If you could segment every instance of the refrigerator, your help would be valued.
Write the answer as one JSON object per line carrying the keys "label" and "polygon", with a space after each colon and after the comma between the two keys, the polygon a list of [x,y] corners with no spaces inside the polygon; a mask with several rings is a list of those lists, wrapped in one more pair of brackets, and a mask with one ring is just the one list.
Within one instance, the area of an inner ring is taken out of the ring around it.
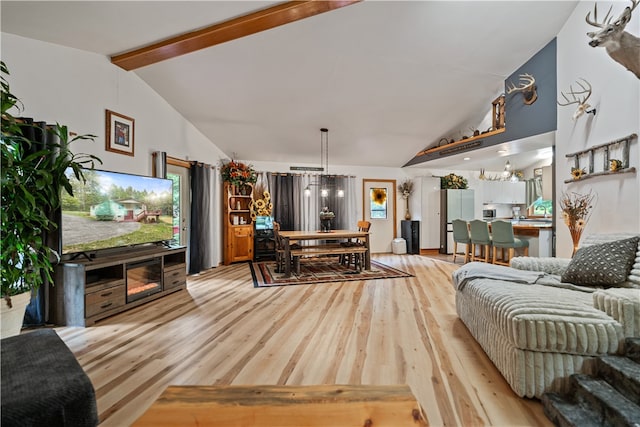
{"label": "refrigerator", "polygon": [[453,232],[452,221],[456,219],[470,220],[474,219],[474,190],[470,189],[453,189],[451,190],[440,190],[440,205],[441,209],[440,222],[440,248],[439,252],[443,254],[453,254]]}

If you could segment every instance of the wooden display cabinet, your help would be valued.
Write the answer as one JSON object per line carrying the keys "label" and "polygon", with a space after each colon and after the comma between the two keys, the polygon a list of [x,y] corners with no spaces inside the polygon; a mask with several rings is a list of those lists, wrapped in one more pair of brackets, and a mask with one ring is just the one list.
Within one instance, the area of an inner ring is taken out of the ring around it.
{"label": "wooden display cabinet", "polygon": [[254,226],[251,216],[250,205],[253,195],[253,186],[250,184],[246,184],[242,187],[238,187],[225,181],[224,186],[223,233],[224,241],[224,264],[228,265],[234,262],[245,261],[250,261],[253,259],[254,242]]}

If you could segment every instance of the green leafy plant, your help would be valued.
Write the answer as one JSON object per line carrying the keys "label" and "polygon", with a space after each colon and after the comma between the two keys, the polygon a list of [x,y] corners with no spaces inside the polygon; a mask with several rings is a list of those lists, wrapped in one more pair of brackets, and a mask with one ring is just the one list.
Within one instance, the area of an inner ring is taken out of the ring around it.
{"label": "green leafy plant", "polygon": [[23,129],[33,126],[22,122],[11,114],[11,110],[22,111],[22,105],[19,99],[11,93],[9,84],[5,76],[10,75],[4,62],[0,62],[2,92],[1,97],[2,119],[0,146],[2,159],[1,168],[1,229],[2,249],[0,294],[10,304],[10,297],[37,288],[47,280],[51,282],[53,269],[59,257],[55,249],[48,246],[45,240],[46,234],[56,230],[57,224],[53,218],[53,212],[60,206],[62,189],[72,195],[72,188],[65,171],[70,167],[77,179],[84,181],[83,166],[94,167],[95,162],[101,162],[99,158],[86,154],[73,154],[68,146],[76,140],[93,140],[95,135],[82,135],[69,139],[68,127],[58,124],[48,128],[53,143],[39,144],[24,136]]}
{"label": "green leafy plant", "polygon": [[463,177],[455,174],[451,173],[441,178],[441,189],[468,189],[468,184],[467,180]]}

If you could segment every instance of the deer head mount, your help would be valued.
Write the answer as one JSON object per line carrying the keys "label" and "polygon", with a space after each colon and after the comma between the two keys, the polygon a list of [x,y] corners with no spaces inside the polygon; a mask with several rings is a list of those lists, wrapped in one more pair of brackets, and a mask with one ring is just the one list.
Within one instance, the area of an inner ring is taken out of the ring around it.
{"label": "deer head mount", "polygon": [[603,46],[611,58],[625,67],[640,79],[640,39],[623,30],[630,20],[634,9],[638,6],[640,0],[631,0],[631,6],[624,9],[619,18],[612,22],[610,15],[613,6],[611,6],[602,22],[598,22],[597,11],[597,2],[594,7],[594,13],[592,21],[590,11],[585,18],[587,23],[601,30],[587,33],[591,40],[588,44],[593,47]]}
{"label": "deer head mount", "polygon": [[537,99],[537,95],[535,82],[535,78],[530,74],[526,73],[520,75],[520,83],[517,88],[514,83],[509,82],[507,85],[507,94],[510,94],[514,92],[522,92],[524,99],[524,104],[529,105],[533,104]]}
{"label": "deer head mount", "polygon": [[588,81],[583,78],[579,78],[584,82],[584,84],[577,80],[576,82],[581,89],[576,92],[570,84],[568,95],[563,92],[560,93],[566,102],[562,103],[557,100],[557,104],[561,106],[566,106],[574,104],[578,105],[577,109],[572,117],[575,120],[585,113],[589,114],[591,113],[595,115],[596,111],[595,108],[588,110],[591,106],[587,102],[592,92],[592,88]]}

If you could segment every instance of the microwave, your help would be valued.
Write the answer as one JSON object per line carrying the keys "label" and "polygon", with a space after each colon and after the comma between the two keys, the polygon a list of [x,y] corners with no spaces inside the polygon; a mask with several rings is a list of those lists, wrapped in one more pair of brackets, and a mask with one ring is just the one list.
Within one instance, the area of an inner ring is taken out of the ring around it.
{"label": "microwave", "polygon": [[495,218],[496,216],[496,209],[485,209],[482,211],[483,217],[484,218]]}

